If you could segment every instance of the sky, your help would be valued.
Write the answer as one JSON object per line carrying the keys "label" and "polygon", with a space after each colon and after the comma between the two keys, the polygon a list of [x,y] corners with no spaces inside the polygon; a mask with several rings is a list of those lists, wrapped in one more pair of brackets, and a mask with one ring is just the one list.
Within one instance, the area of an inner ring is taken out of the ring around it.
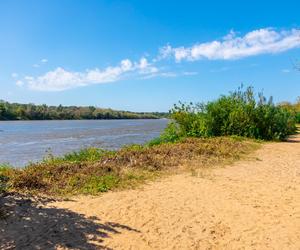
{"label": "sky", "polygon": [[300,72],[294,69],[294,65],[300,58],[300,1],[188,1],[151,0],[153,1],[131,0],[126,1],[78,0],[45,0],[41,1],[29,0],[0,0],[0,99],[12,102],[57,105],[92,105],[100,107],[134,111],[168,111],[176,102],[204,102],[216,99],[221,95],[237,89],[240,85],[253,86],[256,92],[263,91],[266,96],[272,95],[275,101],[295,101],[300,94]]}

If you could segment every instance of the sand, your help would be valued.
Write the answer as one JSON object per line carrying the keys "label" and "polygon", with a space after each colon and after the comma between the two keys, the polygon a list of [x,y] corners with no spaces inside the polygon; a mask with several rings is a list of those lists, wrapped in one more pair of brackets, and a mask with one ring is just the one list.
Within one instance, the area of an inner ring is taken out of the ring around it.
{"label": "sand", "polygon": [[38,222],[22,222],[6,224],[2,238],[10,239],[10,243],[4,243],[0,241],[7,249],[14,244],[19,249],[176,249],[300,249],[300,135],[287,142],[275,143],[266,143],[248,159],[237,162],[230,166],[215,168],[197,172],[180,174],[167,177],[146,185],[139,189],[116,192],[110,192],[98,197],[78,197],[69,201],[52,202],[42,206],[41,211],[44,215],[38,216],[39,212],[35,211]]}

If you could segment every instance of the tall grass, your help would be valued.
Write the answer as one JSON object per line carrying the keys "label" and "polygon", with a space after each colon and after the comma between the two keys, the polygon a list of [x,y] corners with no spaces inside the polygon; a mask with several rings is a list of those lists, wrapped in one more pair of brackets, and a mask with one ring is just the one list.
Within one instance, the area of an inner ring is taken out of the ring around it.
{"label": "tall grass", "polygon": [[99,160],[104,157],[110,155],[114,155],[116,151],[110,151],[101,149],[99,148],[92,147],[88,148],[84,148],[78,151],[71,152],[64,155],[60,157],[57,157],[51,154],[51,153],[46,156],[41,163],[48,164],[71,163],[86,162],[93,162]]}
{"label": "tall grass", "polygon": [[9,179],[8,176],[12,169],[12,167],[10,165],[6,164],[1,164],[0,167],[0,195],[5,192],[8,188],[8,183]]}
{"label": "tall grass", "polygon": [[172,140],[184,137],[200,137],[223,136],[233,135],[259,139],[266,140],[284,140],[288,135],[293,134],[296,130],[295,124],[296,120],[293,114],[283,107],[274,105],[272,98],[267,99],[262,94],[258,94],[258,98],[256,98],[253,90],[250,86],[244,91],[241,86],[237,91],[233,92],[226,96],[222,96],[216,100],[207,103],[195,104],[191,103],[187,104],[180,103],[171,110],[171,117],[174,121],[168,127],[162,137]]}

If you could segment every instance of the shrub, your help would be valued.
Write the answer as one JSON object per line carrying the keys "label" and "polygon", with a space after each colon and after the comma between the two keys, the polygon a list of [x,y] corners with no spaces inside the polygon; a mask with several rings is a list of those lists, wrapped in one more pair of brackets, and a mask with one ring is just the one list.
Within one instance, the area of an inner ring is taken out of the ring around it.
{"label": "shrub", "polygon": [[152,146],[159,145],[163,143],[173,143],[177,141],[181,138],[180,131],[180,130],[176,123],[172,122],[170,123],[169,123],[163,132],[160,136],[148,142],[146,146]]}
{"label": "shrub", "polygon": [[[187,105],[180,103],[180,105],[175,105],[171,112],[171,117],[178,127],[176,134],[179,137],[196,137],[219,136],[234,135],[267,140],[281,140],[285,138],[296,131],[295,120],[295,116],[285,108],[273,104],[272,98],[267,99],[261,94],[259,94],[259,100],[255,99],[253,88],[249,87],[244,91],[240,88],[226,96],[222,96],[215,101],[209,102],[206,104],[197,104],[195,105],[191,103]],[[167,129],[164,133],[172,135]]]}
{"label": "shrub", "polygon": [[295,115],[296,119],[296,122],[299,123],[300,123],[300,112],[299,112]]}
{"label": "shrub", "polygon": [[285,102],[280,103],[279,106],[280,106],[288,111],[292,114],[294,115],[296,122],[296,123],[300,123],[300,95],[297,99],[297,101],[295,103]]}

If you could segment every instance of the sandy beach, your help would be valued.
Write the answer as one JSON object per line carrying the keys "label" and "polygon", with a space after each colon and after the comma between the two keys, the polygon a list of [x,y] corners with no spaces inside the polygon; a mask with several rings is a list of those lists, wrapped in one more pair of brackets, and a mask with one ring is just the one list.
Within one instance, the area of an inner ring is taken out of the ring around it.
{"label": "sandy beach", "polygon": [[2,226],[0,243],[1,249],[29,249],[300,249],[300,136],[298,135],[287,142],[273,143],[266,143],[248,158],[226,167],[216,167],[212,169],[201,169],[197,172],[174,175],[145,185],[135,190],[129,190],[117,192],[110,192],[98,197],[85,196],[77,197],[68,201],[55,201],[33,206],[29,201],[18,206],[18,214],[8,218]]}

